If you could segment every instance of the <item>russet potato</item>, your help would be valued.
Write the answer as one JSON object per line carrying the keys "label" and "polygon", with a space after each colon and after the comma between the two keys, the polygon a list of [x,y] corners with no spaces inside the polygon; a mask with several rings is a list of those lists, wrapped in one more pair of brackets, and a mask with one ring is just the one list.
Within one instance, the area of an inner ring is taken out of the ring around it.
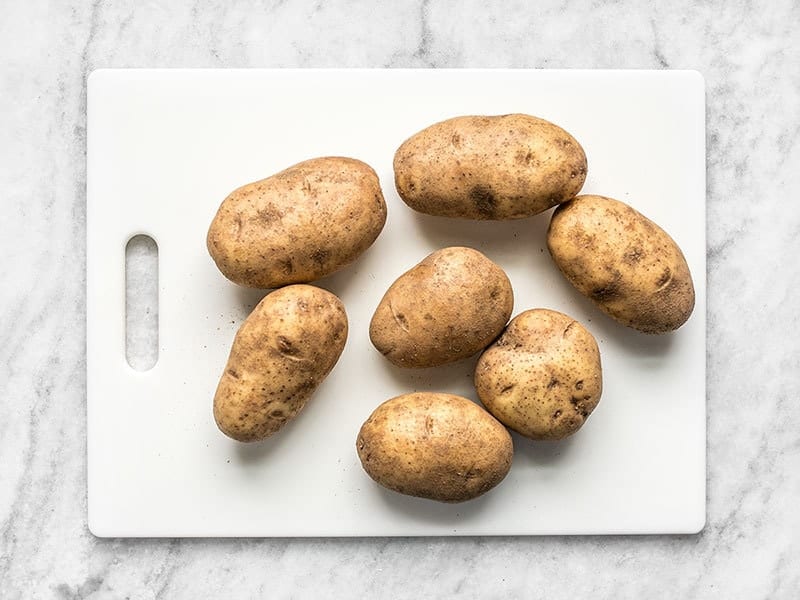
{"label": "russet potato", "polygon": [[488,220],[516,219],[535,215],[572,198],[581,190],[587,173],[586,156],[581,146],[573,136],[558,126],[543,119],[524,114],[510,114],[497,116],[460,116],[431,125],[406,140],[396,152],[394,159],[395,184],[400,197],[414,210],[432,215]]}
{"label": "russet potato", "polygon": [[578,291],[593,301],[601,310],[621,324],[646,333],[661,334],[675,330],[685,323],[693,311],[695,300],[694,286],[686,259],[675,241],[659,226],[625,203],[604,196],[584,195],[558,207],[552,217],[547,234],[547,246],[558,268]]}
{"label": "russet potato", "polygon": [[475,354],[484,348],[500,333],[507,322],[513,308],[513,293],[509,279],[501,268],[477,250],[465,247],[448,247],[432,253],[417,265],[399,277],[390,287],[380,302],[371,320],[369,331],[371,342],[387,359],[397,366],[412,368],[432,367],[457,361]]}
{"label": "russet potato", "polygon": [[334,273],[357,259],[378,237],[386,221],[386,206],[377,175],[369,165],[354,159],[342,157],[322,157],[301,162],[272,176],[236,189],[222,203],[208,230],[206,247],[223,276],[240,285],[257,288],[273,288],[295,283],[307,283]]}
{"label": "russet potato", "polygon": [[370,416],[360,429],[357,439],[357,452],[363,468],[372,479],[387,488],[403,494],[445,502],[461,502],[480,496],[501,482],[511,467],[513,447],[510,435],[502,425],[478,405],[463,397],[444,393],[418,392],[396,397],[381,404]]}
{"label": "russet potato", "polygon": [[512,320],[500,338],[481,355],[475,370],[475,385],[480,399],[489,412],[501,422],[524,436],[538,440],[559,440],[575,433],[585,422],[599,402],[602,391],[602,373],[599,349],[594,337],[576,320],[562,313],[546,309],[534,309],[523,312]]}
{"label": "russet potato", "polygon": [[265,296],[243,323],[235,337],[229,357],[214,397],[213,414],[219,429],[228,436],[238,441],[247,442],[262,440],[277,432],[300,412],[339,359],[347,340],[348,324],[344,306],[334,294],[314,286],[299,284],[281,288]]}

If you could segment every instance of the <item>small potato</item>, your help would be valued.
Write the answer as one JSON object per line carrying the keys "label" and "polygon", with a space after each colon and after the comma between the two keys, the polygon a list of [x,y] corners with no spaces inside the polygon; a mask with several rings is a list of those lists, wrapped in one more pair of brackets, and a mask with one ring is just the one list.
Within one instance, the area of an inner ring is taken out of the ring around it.
{"label": "small potato", "polygon": [[478,251],[464,247],[448,247],[433,253],[394,282],[383,297],[372,318],[369,331],[372,344],[392,363],[401,367],[416,368],[431,367],[453,362],[471,356],[484,348],[502,331],[513,309],[513,293],[510,282],[502,269]]}
{"label": "small potato", "polygon": [[508,427],[527,437],[538,440],[559,440],[575,433],[584,423],[599,402],[602,390],[602,375],[599,349],[593,336],[579,323],[567,315],[552,310],[536,309],[523,312],[512,320],[501,337],[483,353],[476,366],[475,385],[480,399],[490,413]]}
{"label": "small potato", "polygon": [[339,157],[324,157],[304,161],[270,177],[244,186],[234,191],[224,200],[212,222],[207,235],[208,251],[223,275],[238,285],[257,288],[270,288],[313,281],[331,274],[356,260],[375,240],[386,222],[386,206],[376,173],[366,164],[355,159]]}
{"label": "small potato", "polygon": [[569,133],[548,121],[525,114],[510,114],[498,116],[461,116],[437,123],[415,134],[400,146],[394,157],[395,184],[400,197],[414,210],[432,215],[489,220],[517,219],[534,215],[574,197],[582,188],[587,172],[587,160],[582,147]]}
{"label": "small potato", "polygon": [[442,393],[421,392],[399,396],[381,404],[361,427],[357,440],[357,453],[364,469],[371,478],[384,487],[403,494],[451,503],[470,500],[483,494],[500,483],[510,469],[513,453],[512,440],[507,430],[478,405],[463,397]]}
{"label": "small potato", "polygon": [[685,323],[693,311],[695,300],[693,281],[685,258],[675,241],[660,227],[626,204],[610,198],[593,195],[584,195],[562,205],[554,212],[547,234],[548,249],[559,269],[578,291],[589,298],[605,313],[620,323],[645,333],[658,334],[673,331]]}
{"label": "small potato", "polygon": [[242,442],[258,441],[269,437],[297,415],[337,362],[344,348],[348,331],[347,319],[343,304],[333,293],[309,285],[292,285],[275,291],[265,296],[244,322],[236,334],[228,361],[214,397],[214,418],[220,430],[229,437]]}

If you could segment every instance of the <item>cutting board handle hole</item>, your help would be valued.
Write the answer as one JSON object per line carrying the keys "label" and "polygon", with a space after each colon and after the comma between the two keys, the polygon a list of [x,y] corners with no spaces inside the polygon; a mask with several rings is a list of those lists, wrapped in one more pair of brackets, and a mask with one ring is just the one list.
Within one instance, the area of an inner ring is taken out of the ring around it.
{"label": "cutting board handle hole", "polygon": [[159,336],[158,261],[158,247],[154,239],[147,235],[135,235],[128,241],[125,251],[125,274],[126,358],[130,367],[137,371],[147,371],[153,368],[158,360]]}

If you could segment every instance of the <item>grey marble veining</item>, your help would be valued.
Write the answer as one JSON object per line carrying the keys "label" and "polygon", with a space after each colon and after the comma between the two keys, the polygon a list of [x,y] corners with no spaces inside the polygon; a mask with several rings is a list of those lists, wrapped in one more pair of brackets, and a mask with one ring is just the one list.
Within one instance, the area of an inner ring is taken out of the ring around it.
{"label": "grey marble veining", "polygon": [[[800,235],[800,69],[799,3],[676,2],[645,10],[642,3],[529,2],[290,2],[43,2],[3,2],[0,23],[0,247],[4,259],[0,264],[0,398],[0,597],[13,598],[373,597],[424,597],[436,594],[468,597],[795,598],[800,587],[800,420],[799,262],[795,257]],[[158,540],[96,540],[86,529],[85,422],[85,76],[94,67],[302,67],[309,66],[400,67],[687,68],[700,70],[706,78],[708,121],[708,526],[697,536],[445,539]]]}

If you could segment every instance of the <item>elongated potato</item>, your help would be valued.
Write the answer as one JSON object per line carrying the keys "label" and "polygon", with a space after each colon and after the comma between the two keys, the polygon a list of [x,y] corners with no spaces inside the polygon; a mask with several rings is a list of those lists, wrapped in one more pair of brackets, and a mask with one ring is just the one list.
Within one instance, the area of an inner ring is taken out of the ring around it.
{"label": "elongated potato", "polygon": [[220,430],[235,440],[249,442],[265,439],[279,430],[299,413],[317,388],[334,367],[345,346],[348,329],[347,319],[343,304],[333,293],[310,285],[291,285],[275,291],[264,297],[238,330],[229,357],[214,398],[214,418]]}
{"label": "elongated potato", "polygon": [[673,331],[685,323],[693,311],[695,300],[694,286],[686,259],[675,241],[660,227],[627,204],[602,196],[584,195],[562,205],[554,212],[547,234],[548,249],[559,269],[578,291],[589,298],[605,313],[622,324],[646,333],[658,334]]}
{"label": "elongated potato", "polygon": [[212,222],[207,235],[208,250],[220,271],[231,281],[244,286],[259,288],[272,288],[294,283],[310,282],[331,274],[354,261],[374,242],[385,224],[386,206],[376,173],[366,164],[355,159],[340,157],[324,157],[304,161],[270,177],[238,188],[224,200]]}
{"label": "elongated potato", "polygon": [[400,197],[414,210],[432,215],[491,220],[517,219],[534,215],[574,197],[582,188],[587,172],[587,160],[582,147],[571,135],[553,123],[524,113],[496,116],[460,116],[437,123],[415,134],[400,146],[394,157],[395,184]]}
{"label": "elongated potato", "polygon": [[484,348],[500,333],[507,322],[513,308],[513,293],[510,282],[502,269],[477,250],[464,247],[448,247],[435,252],[401,276],[391,285],[378,306],[371,320],[369,332],[372,343],[387,359],[397,366],[413,368],[431,367],[453,362],[475,354]]}
{"label": "elongated potato", "polygon": [[534,309],[523,312],[512,320],[501,337],[481,355],[475,370],[475,385],[480,399],[489,412],[502,423],[525,436],[536,440],[558,440],[573,434],[582,426],[599,402],[602,391],[602,371],[598,345],[590,332],[574,319],[560,312],[544,309]]}
{"label": "elongated potato", "polygon": [[361,427],[357,440],[357,452],[364,469],[370,477],[383,486],[400,493],[445,502],[462,502],[481,495],[500,483],[510,469],[513,453],[512,439],[506,429],[478,405],[463,397],[441,393],[419,392],[396,397],[380,405]]}

